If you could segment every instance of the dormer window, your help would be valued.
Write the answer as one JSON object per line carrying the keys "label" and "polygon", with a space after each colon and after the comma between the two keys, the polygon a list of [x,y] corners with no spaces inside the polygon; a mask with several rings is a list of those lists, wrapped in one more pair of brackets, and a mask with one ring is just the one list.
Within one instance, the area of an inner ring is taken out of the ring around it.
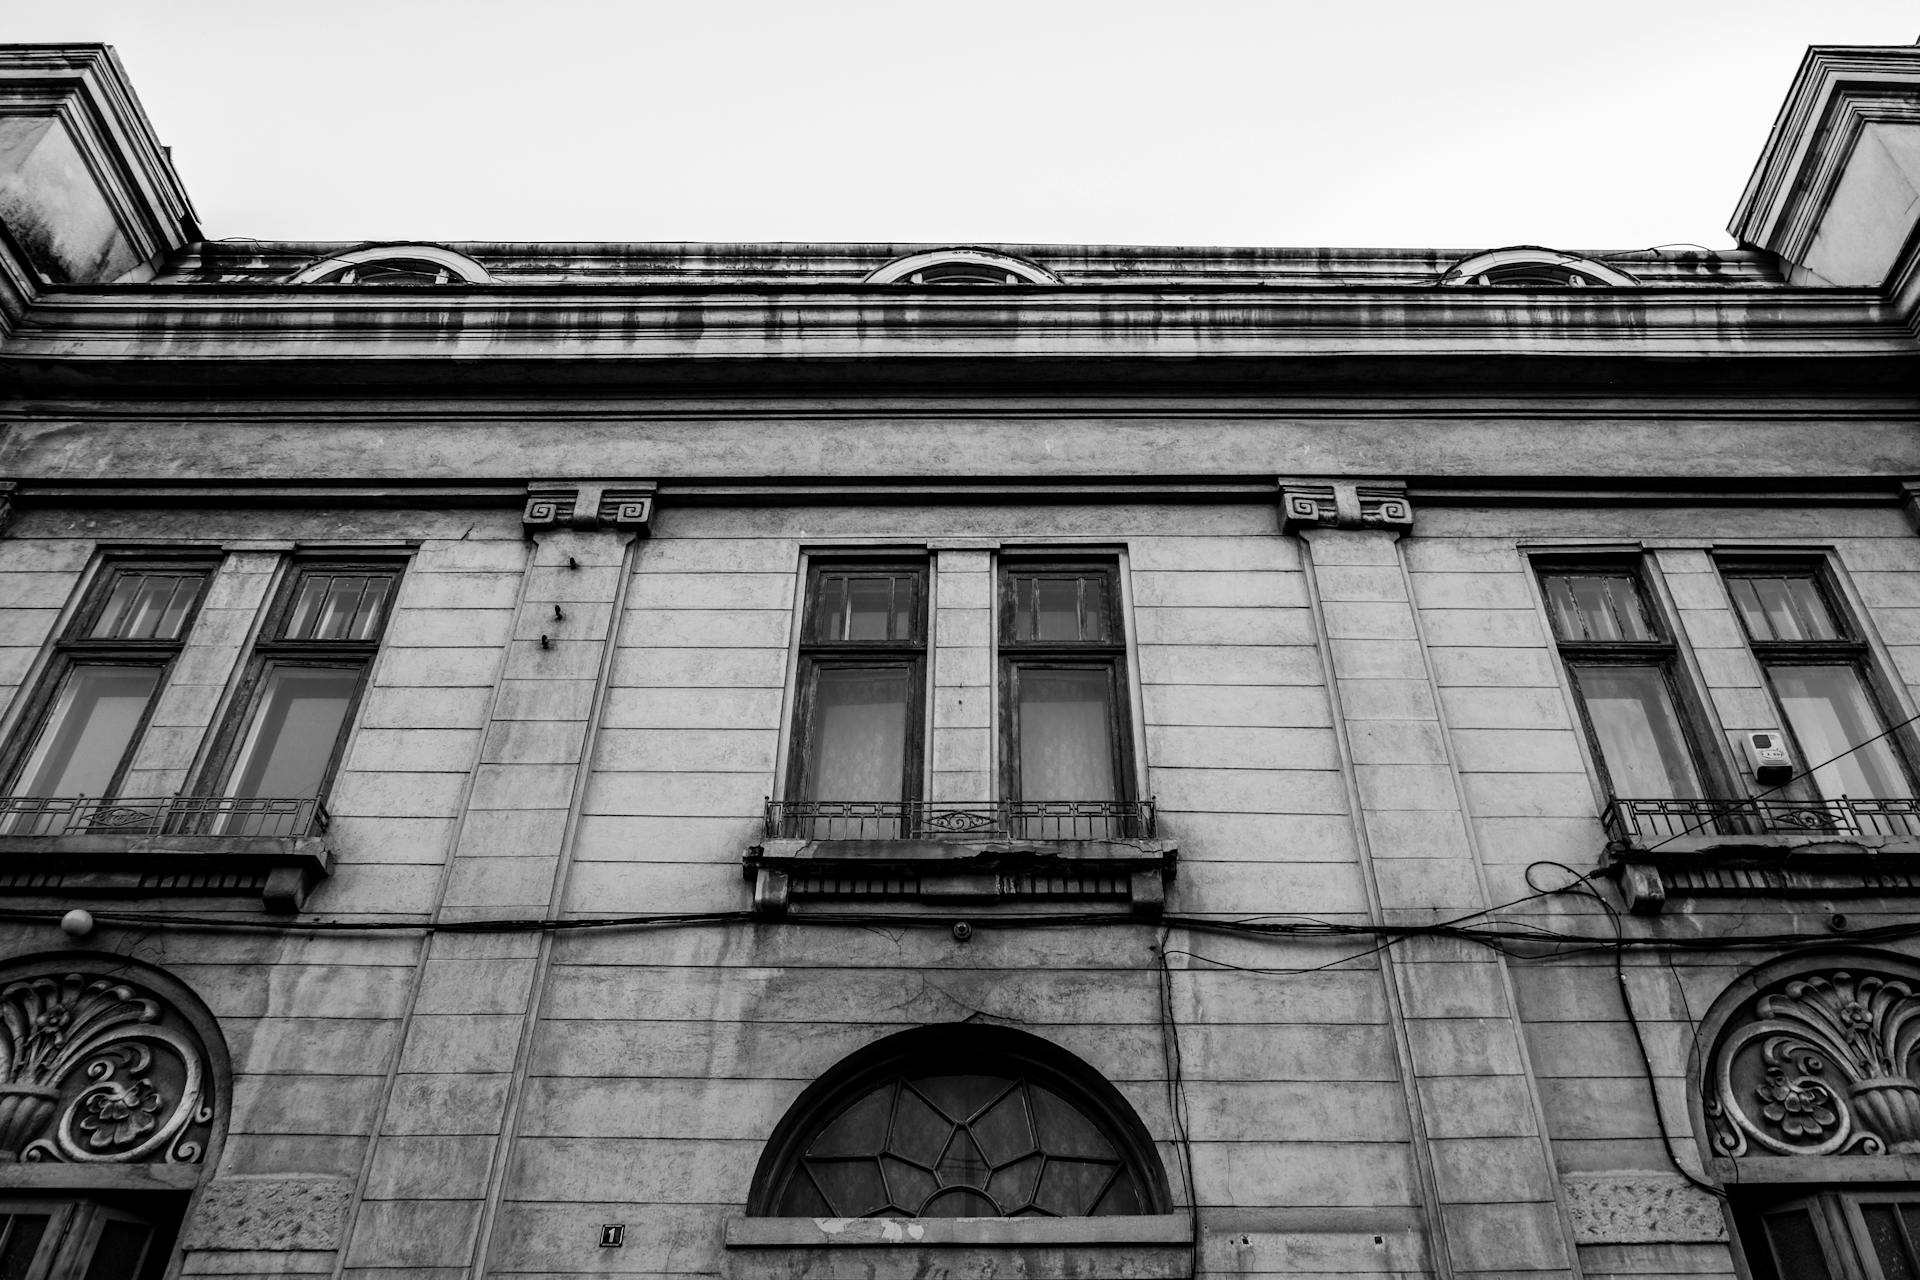
{"label": "dormer window", "polygon": [[363,247],[310,263],[286,282],[295,285],[318,284],[388,287],[421,287],[492,283],[485,267],[467,256],[432,245],[394,244]]}
{"label": "dormer window", "polygon": [[1062,283],[1056,275],[1031,261],[985,249],[949,248],[919,253],[896,259],[870,274],[865,282],[872,284],[932,285],[1009,285]]}
{"label": "dormer window", "polygon": [[1627,274],[1592,259],[1535,246],[1518,246],[1475,254],[1456,262],[1441,278],[1440,284],[1523,289],[1605,287],[1632,287],[1639,283]]}

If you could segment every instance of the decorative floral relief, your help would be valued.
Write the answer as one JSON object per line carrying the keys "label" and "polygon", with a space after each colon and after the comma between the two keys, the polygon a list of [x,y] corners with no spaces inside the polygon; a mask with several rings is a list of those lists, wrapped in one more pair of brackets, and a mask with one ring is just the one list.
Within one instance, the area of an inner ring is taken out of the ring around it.
{"label": "decorative floral relief", "polygon": [[0,1160],[88,1162],[198,1162],[204,1159],[209,1128],[216,1112],[212,1078],[205,1051],[183,1019],[161,1000],[129,983],[75,973],[20,980],[0,988]]}
{"label": "decorative floral relief", "polygon": [[1765,1153],[1807,1155],[1843,1153],[1920,1152],[1920,1079],[1915,1079],[1915,1049],[1920,1040],[1920,1001],[1909,982],[1892,976],[1832,970],[1790,978],[1756,999],[1746,1017],[1729,1028],[1713,1055],[1705,1103],[1714,1149],[1723,1155],[1741,1156],[1756,1148]]}

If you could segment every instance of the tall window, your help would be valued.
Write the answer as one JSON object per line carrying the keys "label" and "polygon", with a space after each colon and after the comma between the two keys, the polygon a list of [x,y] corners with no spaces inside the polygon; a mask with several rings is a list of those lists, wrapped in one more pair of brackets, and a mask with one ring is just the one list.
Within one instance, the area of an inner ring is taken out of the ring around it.
{"label": "tall window", "polygon": [[[219,794],[240,799],[312,799],[324,796],[352,723],[352,714],[378,646],[400,570],[397,562],[376,560],[297,563],[274,603],[252,658],[224,747]],[[242,806],[227,821],[227,834],[288,834],[273,825],[280,818],[253,816]]]}
{"label": "tall window", "polygon": [[1801,769],[1813,768],[1811,780],[1821,798],[1898,798],[1912,794],[1906,767],[1892,738],[1885,735],[1888,723],[1868,678],[1867,647],[1849,623],[1817,565],[1731,564],[1722,567],[1728,590],[1779,705]]}
{"label": "tall window", "polygon": [[1581,708],[1585,728],[1601,766],[1608,792],[1617,799],[1693,799],[1703,797],[1702,769],[1682,711],[1682,697],[1675,678],[1676,645],[1649,604],[1639,576],[1631,567],[1599,567],[1546,571],[1541,578],[1557,643]]}
{"label": "tall window", "polygon": [[1018,802],[1087,802],[1110,805],[1132,799],[1132,767],[1125,650],[1116,568],[1112,562],[1012,560],[1002,561],[1000,572],[1000,670],[1003,705],[1005,785],[1008,799]]}
{"label": "tall window", "polygon": [[813,807],[808,835],[878,839],[898,835],[904,806],[919,799],[926,649],[927,576],[925,562],[822,559],[808,568],[787,798]]}
{"label": "tall window", "polygon": [[[98,799],[115,795],[167,670],[182,646],[214,566],[207,560],[125,560],[108,562],[58,642],[54,668],[29,712],[18,755],[10,762],[7,793],[17,797]],[[35,809],[12,804],[5,815],[6,830],[27,834],[60,834],[77,812],[69,805]]]}
{"label": "tall window", "polygon": [[1735,1203],[1735,1215],[1755,1280],[1906,1280],[1920,1275],[1920,1190],[1897,1188],[1822,1191],[1816,1195],[1794,1194],[1774,1187],[1771,1202],[1763,1191]]}
{"label": "tall window", "polygon": [[[0,1277],[22,1280],[157,1280],[164,1273],[173,1233],[172,1225],[154,1214],[147,1202],[135,1197],[79,1201],[26,1198],[0,1199]],[[122,1206],[122,1201],[137,1206],[138,1212]]]}

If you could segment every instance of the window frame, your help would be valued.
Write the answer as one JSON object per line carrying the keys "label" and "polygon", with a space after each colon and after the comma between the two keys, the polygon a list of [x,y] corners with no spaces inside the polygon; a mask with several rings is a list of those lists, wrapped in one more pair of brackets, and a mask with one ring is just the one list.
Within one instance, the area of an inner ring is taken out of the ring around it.
{"label": "window frame", "polygon": [[[1824,762],[1810,757],[1801,744],[1773,679],[1774,668],[1798,666],[1843,666],[1852,670],[1888,745],[1907,792],[1904,797],[1848,797],[1852,799],[1899,799],[1920,796],[1920,769],[1916,769],[1912,727],[1892,728],[1907,719],[1873,652],[1856,612],[1842,591],[1827,557],[1737,552],[1715,555],[1714,565],[1751,656],[1758,667],[1779,728],[1792,746],[1796,777],[1785,794],[1815,804],[1843,798],[1823,796],[1810,770]],[[1809,579],[1827,612],[1835,637],[1821,640],[1757,638],[1733,595],[1732,580],[1763,576]]]}
{"label": "window frame", "polygon": [[[1778,1185],[1753,1189],[1735,1202],[1733,1216],[1741,1250],[1756,1280],[1794,1280],[1783,1276],[1766,1226],[1769,1216],[1803,1209],[1808,1215],[1833,1280],[1885,1280],[1862,1208],[1878,1204],[1920,1205],[1920,1187],[1893,1188],[1881,1181],[1806,1186]],[[1907,1243],[1920,1256],[1920,1237],[1900,1223]]]}
{"label": "window frame", "polygon": [[[794,668],[793,699],[783,796],[790,804],[837,800],[855,803],[877,799],[873,797],[810,798],[808,794],[816,766],[814,714],[818,687],[816,675],[823,670],[889,668],[907,672],[907,698],[900,803],[908,807],[923,800],[925,783],[931,560],[924,554],[878,552],[810,555],[804,568],[798,640]],[[909,612],[910,634],[906,639],[862,640],[821,640],[822,579],[830,575],[858,575],[861,571],[911,577],[915,598]]]}
{"label": "window frame", "polygon": [[[1095,799],[1091,797],[1027,797],[1022,795],[1018,684],[1020,670],[1104,670],[1111,696],[1109,748],[1114,786],[1113,804],[1126,806],[1138,800],[1137,754],[1134,741],[1127,622],[1121,586],[1121,562],[1117,553],[1069,553],[1057,550],[1001,553],[995,564],[996,633],[994,658],[998,697],[999,779],[1002,799],[1017,804],[1031,800],[1070,801]],[[1022,573],[1098,573],[1105,580],[1107,639],[1096,641],[1018,640],[1015,578]]]}
{"label": "window frame", "polygon": [[[247,732],[257,714],[269,673],[280,665],[357,670],[360,674],[346,707],[314,798],[323,805],[337,775],[403,582],[408,558],[402,554],[302,553],[292,559],[263,618],[227,707],[209,741],[199,794],[231,797],[245,752]],[[284,634],[303,585],[312,576],[327,573],[388,573],[392,579],[373,635],[363,640],[289,640]]]}
{"label": "window frame", "polygon": [[[78,602],[50,649],[50,659],[15,723],[19,727],[0,756],[0,794],[12,797],[35,795],[20,790],[25,769],[50,727],[49,719],[70,677],[81,667],[150,667],[157,672],[155,684],[102,793],[93,800],[116,799],[146,735],[159,700],[166,691],[173,665],[185,649],[220,566],[222,556],[217,549],[185,549],[177,551],[148,550],[107,553],[81,588]],[[203,574],[202,584],[182,618],[176,638],[138,640],[91,636],[118,584],[128,573],[179,571],[197,567]]]}
{"label": "window frame", "polygon": [[[1657,671],[1674,711],[1676,727],[1701,791],[1700,800],[1744,794],[1727,767],[1724,753],[1712,748],[1717,739],[1710,707],[1686,672],[1685,655],[1662,595],[1655,590],[1653,574],[1644,554],[1576,555],[1558,554],[1532,556],[1530,568],[1541,600],[1547,631],[1577,710],[1582,737],[1605,802],[1659,798],[1623,794],[1616,786],[1580,680],[1581,666],[1650,667]],[[1571,639],[1561,636],[1549,583],[1553,577],[1625,577],[1632,582],[1648,637],[1644,640]]]}

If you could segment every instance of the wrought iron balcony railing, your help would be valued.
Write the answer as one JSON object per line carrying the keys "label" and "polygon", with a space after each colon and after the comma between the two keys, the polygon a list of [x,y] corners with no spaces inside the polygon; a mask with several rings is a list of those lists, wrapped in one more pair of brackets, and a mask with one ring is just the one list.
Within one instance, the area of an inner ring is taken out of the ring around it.
{"label": "wrought iron balcony railing", "polygon": [[147,835],[151,836],[300,837],[324,833],[330,820],[322,800],[312,798],[188,796],[111,798],[15,796],[0,798],[0,836]]}
{"label": "wrought iron balcony railing", "polygon": [[1859,799],[1843,797],[1831,800],[1797,801],[1777,798],[1743,799],[1616,799],[1609,804],[1605,821],[1610,838],[1628,846],[1653,844],[1688,836],[1805,835],[1920,837],[1920,799]]}
{"label": "wrought iron balcony railing", "polygon": [[886,840],[954,838],[1062,840],[1149,839],[1156,837],[1154,801],[987,801],[968,803],[942,803],[922,801],[766,801],[765,833],[770,839],[834,840]]}

